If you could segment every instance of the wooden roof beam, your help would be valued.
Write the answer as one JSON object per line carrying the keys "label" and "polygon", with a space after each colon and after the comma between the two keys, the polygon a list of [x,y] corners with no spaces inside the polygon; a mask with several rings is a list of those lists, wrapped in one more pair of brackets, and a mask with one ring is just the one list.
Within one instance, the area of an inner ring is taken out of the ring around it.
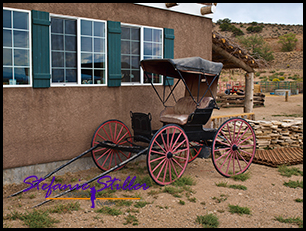
{"label": "wooden roof beam", "polygon": [[165,3],[166,7],[168,8],[178,5],[177,3]]}
{"label": "wooden roof beam", "polygon": [[214,51],[220,55],[222,55],[227,62],[230,62],[236,64],[238,68],[239,67],[243,69],[249,73],[250,73],[254,72],[253,68],[249,66],[243,61],[235,57],[229,53],[225,50],[218,46],[214,44],[212,44],[212,47]]}

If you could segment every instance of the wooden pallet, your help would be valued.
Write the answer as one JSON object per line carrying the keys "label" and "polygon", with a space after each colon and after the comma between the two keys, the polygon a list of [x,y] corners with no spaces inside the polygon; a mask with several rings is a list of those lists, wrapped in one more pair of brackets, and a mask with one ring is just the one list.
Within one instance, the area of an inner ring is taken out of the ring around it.
{"label": "wooden pallet", "polygon": [[[303,163],[303,149],[299,148],[276,148],[272,150],[256,150],[256,153],[254,158],[252,162],[255,163],[266,165],[273,167],[277,167],[281,165],[293,165]],[[249,158],[246,155],[245,158]]]}

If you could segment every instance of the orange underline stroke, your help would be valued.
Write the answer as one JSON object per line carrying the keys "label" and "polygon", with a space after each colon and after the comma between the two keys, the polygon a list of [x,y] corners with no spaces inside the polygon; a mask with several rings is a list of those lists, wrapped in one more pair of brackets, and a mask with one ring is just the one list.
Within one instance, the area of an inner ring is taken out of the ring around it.
{"label": "orange underline stroke", "polygon": [[[46,200],[89,200],[92,198],[46,198]],[[96,200],[139,200],[142,198],[96,198]]]}

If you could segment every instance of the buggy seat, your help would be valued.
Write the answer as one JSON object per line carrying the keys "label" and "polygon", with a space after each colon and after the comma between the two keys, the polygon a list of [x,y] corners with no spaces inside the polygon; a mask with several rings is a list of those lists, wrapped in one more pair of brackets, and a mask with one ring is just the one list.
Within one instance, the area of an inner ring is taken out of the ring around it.
{"label": "buggy seat", "polygon": [[160,114],[160,121],[164,123],[173,123],[181,125],[185,125],[188,121],[189,116],[198,109],[204,109],[210,107],[210,102],[214,99],[211,97],[203,97],[203,98],[200,102],[198,107],[196,107],[196,104],[190,96],[180,98],[175,105],[175,106],[170,107],[166,107]]}

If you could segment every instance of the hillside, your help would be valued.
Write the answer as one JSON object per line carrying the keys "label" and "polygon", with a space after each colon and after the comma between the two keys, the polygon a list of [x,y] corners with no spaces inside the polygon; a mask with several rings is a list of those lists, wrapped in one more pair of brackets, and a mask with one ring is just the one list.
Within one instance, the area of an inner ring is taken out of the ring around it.
{"label": "hillside", "polygon": [[[260,74],[255,77],[255,81],[259,81],[264,79],[263,76],[269,78],[269,76],[276,72],[284,72],[285,81],[292,81],[292,78],[287,77],[294,76],[298,76],[299,80],[303,79],[303,25],[292,25],[274,24],[270,24],[258,23],[258,26],[262,26],[262,31],[258,33],[248,33],[247,28],[253,25],[250,23],[236,23],[232,22],[231,25],[233,25],[244,33],[243,37],[248,37],[257,34],[264,38],[265,42],[270,46],[273,52],[274,60],[269,62],[269,68],[254,71],[260,72],[265,74],[260,75]],[[287,34],[288,33],[292,33],[296,34],[296,38],[298,39],[296,47],[293,51],[289,52],[281,52],[282,45],[278,42],[280,36]],[[245,71],[241,70],[230,71],[225,69],[222,76],[223,81],[244,81],[244,75]],[[229,38],[243,47],[244,46],[240,44],[231,31],[221,31],[220,27],[217,23],[213,23],[213,30]]]}

